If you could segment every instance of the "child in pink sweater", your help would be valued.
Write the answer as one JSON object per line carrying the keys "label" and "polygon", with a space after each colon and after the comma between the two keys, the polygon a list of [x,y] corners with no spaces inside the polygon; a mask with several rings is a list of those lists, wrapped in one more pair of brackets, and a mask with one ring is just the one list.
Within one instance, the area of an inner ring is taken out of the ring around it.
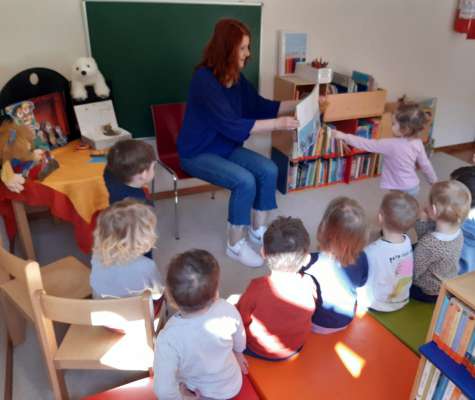
{"label": "child in pink sweater", "polygon": [[430,185],[437,181],[437,177],[425,151],[422,140],[416,136],[421,132],[428,121],[427,116],[417,103],[406,103],[400,99],[398,107],[393,116],[393,123],[392,128],[394,137],[382,139],[368,139],[334,130],[331,134],[335,139],[339,139],[354,147],[371,152],[383,154],[383,164],[380,185],[381,189],[403,191],[415,197],[419,190],[419,179],[416,173],[416,163],[420,168]]}

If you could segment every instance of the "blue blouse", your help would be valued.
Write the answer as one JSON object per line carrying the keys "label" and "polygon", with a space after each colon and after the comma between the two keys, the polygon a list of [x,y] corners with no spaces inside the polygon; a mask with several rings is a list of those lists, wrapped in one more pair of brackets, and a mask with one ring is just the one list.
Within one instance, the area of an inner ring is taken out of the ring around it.
{"label": "blue blouse", "polygon": [[318,284],[317,289],[318,297],[316,310],[312,317],[312,322],[318,326],[330,328],[339,328],[344,327],[350,323],[354,317],[357,298],[356,288],[364,286],[368,277],[368,261],[365,253],[361,252],[354,264],[342,268],[341,264],[324,252],[319,253],[312,253],[310,262],[306,267],[302,268],[301,272],[307,273],[315,278]]}
{"label": "blue blouse", "polygon": [[281,102],[268,100],[260,96],[255,89],[241,73],[237,83],[228,89],[220,83],[209,68],[201,67],[194,72],[190,86],[184,122],[179,134],[177,146],[180,158],[191,158],[203,153],[213,153],[227,158],[235,148],[241,146],[248,137],[256,120],[276,118],[278,111]]}

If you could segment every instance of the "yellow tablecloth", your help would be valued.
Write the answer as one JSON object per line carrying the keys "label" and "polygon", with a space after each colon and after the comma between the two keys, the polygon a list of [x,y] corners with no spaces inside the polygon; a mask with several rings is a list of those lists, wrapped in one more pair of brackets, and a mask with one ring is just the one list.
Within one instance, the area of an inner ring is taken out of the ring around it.
{"label": "yellow tablecloth", "polygon": [[105,167],[105,163],[91,163],[90,150],[76,150],[80,141],[73,141],[64,146],[51,152],[61,166],[40,183],[66,195],[75,207],[77,213],[89,224],[93,215],[97,211],[107,207],[109,205],[108,194],[103,178],[103,172]]}

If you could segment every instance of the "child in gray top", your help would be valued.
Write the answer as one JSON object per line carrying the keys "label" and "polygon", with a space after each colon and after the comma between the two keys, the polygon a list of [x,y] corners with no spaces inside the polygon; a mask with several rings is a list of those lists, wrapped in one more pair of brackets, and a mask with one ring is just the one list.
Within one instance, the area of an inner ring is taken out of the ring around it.
{"label": "child in gray top", "polygon": [[429,203],[424,218],[416,222],[416,231],[419,239],[414,253],[415,263],[414,283],[411,289],[411,297],[421,301],[432,302],[436,301],[442,281],[455,277],[457,274],[460,256],[463,243],[463,237],[460,227],[470,211],[471,195],[466,186],[457,181],[450,180],[433,184],[430,194]]}
{"label": "child in gray top", "polygon": [[159,298],[163,291],[162,282],[159,271],[154,261],[143,255],[148,252],[154,247],[157,237],[155,232],[156,218],[152,208],[138,201],[130,199],[125,199],[115,203],[100,213],[94,233],[94,242],[90,282],[94,298],[119,298],[139,295],[146,290],[150,290],[153,297]]}

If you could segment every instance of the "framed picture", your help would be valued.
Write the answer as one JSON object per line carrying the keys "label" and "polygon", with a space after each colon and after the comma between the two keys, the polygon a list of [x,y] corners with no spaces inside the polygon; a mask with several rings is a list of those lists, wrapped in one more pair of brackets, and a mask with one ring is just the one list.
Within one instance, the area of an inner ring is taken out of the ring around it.
{"label": "framed picture", "polygon": [[29,126],[35,134],[35,147],[47,150],[62,146],[67,143],[67,137],[70,132],[68,121],[65,109],[65,101],[63,93],[59,92],[49,94],[18,102],[5,107],[5,113],[13,119],[17,124]]}
{"label": "framed picture", "polygon": [[278,75],[290,74],[294,73],[297,62],[305,62],[307,57],[308,37],[307,33],[290,32],[284,31],[279,31],[278,65]]}

